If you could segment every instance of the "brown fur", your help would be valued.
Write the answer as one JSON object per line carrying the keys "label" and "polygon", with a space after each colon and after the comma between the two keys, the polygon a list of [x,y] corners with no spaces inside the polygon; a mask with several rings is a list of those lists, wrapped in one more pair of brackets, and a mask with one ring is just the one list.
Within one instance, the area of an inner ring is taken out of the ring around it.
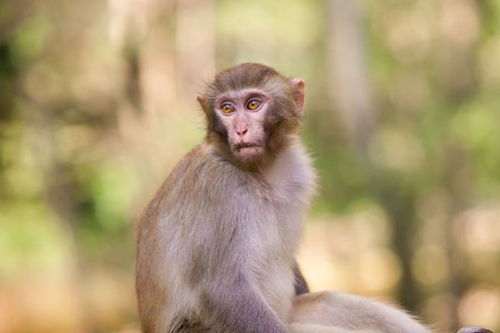
{"label": "brown fur", "polygon": [[[301,114],[297,113],[297,107],[295,103],[296,97],[293,85],[289,79],[267,66],[253,63],[246,63],[228,69],[218,74],[213,82],[209,84],[205,93],[198,98],[206,117],[207,131],[207,142],[216,146],[222,157],[240,167],[253,170],[269,164],[276,155],[287,146],[286,134],[296,133],[300,125]],[[265,125],[269,138],[267,142],[269,153],[264,160],[260,161],[259,165],[245,165],[236,160],[230,152],[227,143],[227,131],[220,123],[214,113],[214,104],[216,97],[230,90],[238,91],[247,88],[260,88],[270,93],[273,97],[273,104]]]}
{"label": "brown fur", "polygon": [[[295,99],[297,95],[291,81],[268,67],[255,64],[244,64],[219,74],[200,100],[207,118],[207,136],[205,142],[195,148],[179,162],[149,205],[141,218],[138,235],[137,274],[136,286],[141,324],[144,332],[262,332],[287,333],[286,323],[294,292],[295,275],[300,275],[296,280],[306,285],[294,261],[294,256],[301,233],[300,217],[309,200],[314,182],[314,174],[307,157],[295,134],[302,117]],[[233,156],[226,141],[227,135],[218,123],[213,108],[213,102],[217,95],[229,89],[239,89],[248,87],[261,89],[272,96],[272,103],[265,120],[266,154],[254,165],[244,165]]]}

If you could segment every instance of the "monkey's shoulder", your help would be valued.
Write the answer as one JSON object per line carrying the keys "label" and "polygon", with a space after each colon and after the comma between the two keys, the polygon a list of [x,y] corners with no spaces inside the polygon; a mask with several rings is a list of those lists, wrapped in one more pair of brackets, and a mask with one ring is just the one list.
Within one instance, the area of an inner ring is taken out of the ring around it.
{"label": "monkey's shoulder", "polygon": [[181,158],[164,181],[156,192],[153,198],[147,206],[143,214],[143,218],[150,219],[158,215],[161,208],[166,205],[166,203],[171,195],[176,193],[179,195],[190,191],[197,179],[197,171],[203,164],[203,158],[200,158],[200,154],[204,155],[201,145],[195,147],[189,152]]}
{"label": "monkey's shoulder", "polygon": [[[200,190],[199,186],[213,186],[221,182],[228,187],[231,182],[236,182],[245,177],[239,169],[229,162],[225,160],[215,153],[209,144],[203,143],[196,146],[179,161],[172,171],[167,180],[167,186],[174,186],[178,183],[182,184],[188,192],[192,190]],[[190,187],[195,185],[194,189]]]}
{"label": "monkey's shoulder", "polygon": [[191,201],[202,200],[208,200],[219,197],[230,196],[228,193],[235,190],[244,180],[245,176],[242,175],[241,171],[229,163],[222,160],[214,154],[208,144],[202,143],[194,148],[189,152],[178,162],[169,175],[159,191],[166,198],[170,198],[178,202],[185,200]]}

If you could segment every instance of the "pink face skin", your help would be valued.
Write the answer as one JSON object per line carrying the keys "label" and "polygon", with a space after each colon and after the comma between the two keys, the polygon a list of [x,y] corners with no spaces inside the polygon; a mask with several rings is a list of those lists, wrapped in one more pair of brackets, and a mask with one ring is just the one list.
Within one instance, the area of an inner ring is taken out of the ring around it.
{"label": "pink face skin", "polygon": [[228,134],[228,142],[233,155],[238,159],[244,162],[255,161],[265,153],[266,134],[264,128],[264,122],[272,97],[257,89],[246,89],[237,91],[229,91],[218,97],[214,104],[217,117],[226,129]]}

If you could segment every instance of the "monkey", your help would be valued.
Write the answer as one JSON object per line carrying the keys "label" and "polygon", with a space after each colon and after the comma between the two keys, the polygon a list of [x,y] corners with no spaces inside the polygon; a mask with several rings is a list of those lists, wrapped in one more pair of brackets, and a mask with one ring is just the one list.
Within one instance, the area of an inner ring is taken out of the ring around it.
{"label": "monkey", "polygon": [[245,332],[280,333],[292,332],[299,333],[377,333],[426,333],[431,331],[398,308],[364,298],[332,291],[311,293],[294,256],[302,233],[302,217],[316,188],[316,175],[310,158],[298,135],[303,115],[305,85],[303,80],[284,76],[270,67],[254,63],[244,63],[217,74],[204,93],[197,98],[206,119],[206,134],[204,140],[181,159],[161,186],[141,216],[138,227],[136,266],[136,290],[141,328],[145,333]]}
{"label": "monkey", "polygon": [[294,257],[302,231],[301,217],[315,188],[315,174],[309,157],[298,136],[304,104],[304,81],[287,78],[269,67],[258,64],[243,64],[219,73],[198,100],[205,115],[207,131],[204,141],[190,152],[176,165],[142,215],[138,229],[136,286],[140,319],[143,332],[257,332],[284,333],[289,331],[287,322],[295,294],[303,294],[309,291]]}

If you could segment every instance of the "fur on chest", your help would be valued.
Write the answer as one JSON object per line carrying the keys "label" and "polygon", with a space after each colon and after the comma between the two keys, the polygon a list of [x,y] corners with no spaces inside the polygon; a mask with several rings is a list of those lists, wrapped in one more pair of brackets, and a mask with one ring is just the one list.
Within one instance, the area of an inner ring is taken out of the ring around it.
{"label": "fur on chest", "polygon": [[289,208],[294,208],[303,209],[308,204],[315,189],[315,172],[311,165],[311,161],[303,146],[299,144],[295,144],[288,147],[277,156],[273,164],[263,171],[262,175],[265,181],[269,184],[272,195],[275,200],[283,202],[289,205]]}

